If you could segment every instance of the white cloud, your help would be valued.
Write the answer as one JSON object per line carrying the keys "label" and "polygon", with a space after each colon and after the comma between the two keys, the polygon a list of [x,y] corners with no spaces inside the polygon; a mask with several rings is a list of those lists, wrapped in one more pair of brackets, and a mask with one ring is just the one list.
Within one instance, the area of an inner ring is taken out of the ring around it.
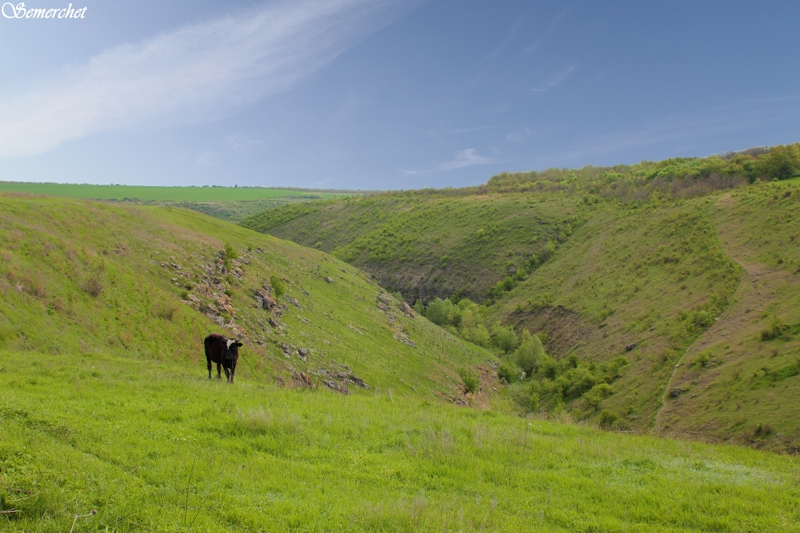
{"label": "white cloud", "polygon": [[537,134],[528,128],[529,127],[525,127],[521,130],[517,130],[506,135],[506,139],[511,142],[519,142],[530,136]]}
{"label": "white cloud", "polygon": [[559,85],[572,74],[572,72],[576,69],[577,65],[575,64],[560,71],[555,74],[542,83],[532,88],[532,92],[537,93],[545,93]]}
{"label": "white cloud", "polygon": [[470,148],[459,152],[454,160],[440,165],[439,170],[452,170],[469,167],[477,165],[489,164],[493,162],[490,158],[478,154],[475,149]]}
{"label": "white cloud", "polygon": [[260,139],[252,137],[242,132],[238,132],[228,136],[226,139],[228,146],[234,151],[241,153],[246,153],[257,147],[265,147],[267,146],[266,142]]}
{"label": "white cloud", "polygon": [[98,132],[143,125],[203,122],[219,118],[271,94],[285,89],[331,60],[371,32],[398,15],[398,3],[407,6],[417,0],[302,0],[266,5],[244,12],[182,27],[174,31],[156,36],[134,45],[127,44],[102,52],[83,65],[66,67],[53,79],[41,83],[16,96],[0,98],[0,157],[28,156],[44,152],[65,142]]}
{"label": "white cloud", "polygon": [[213,166],[218,160],[216,153],[212,151],[204,151],[196,154],[195,161],[196,165],[203,168],[207,168]]}

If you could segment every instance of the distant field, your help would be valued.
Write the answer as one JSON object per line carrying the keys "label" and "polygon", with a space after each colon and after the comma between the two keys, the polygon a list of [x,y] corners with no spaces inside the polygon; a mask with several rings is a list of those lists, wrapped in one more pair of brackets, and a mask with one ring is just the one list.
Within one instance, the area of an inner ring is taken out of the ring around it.
{"label": "distant field", "polygon": [[186,187],[107,185],[40,183],[8,182],[0,182],[0,191],[35,194],[51,196],[111,200],[163,201],[172,202],[241,201],[268,199],[280,197],[334,198],[354,194],[348,191],[338,192],[317,190],[237,187],[202,187],[192,186]]}
{"label": "distant field", "polygon": [[240,221],[250,216],[285,205],[345,197],[364,192],[302,189],[287,189],[252,187],[188,186],[184,187],[72,184],[8,182],[0,182],[0,192],[31,194],[47,196],[111,201],[129,203],[182,207],[198,211],[213,217],[234,222]]}

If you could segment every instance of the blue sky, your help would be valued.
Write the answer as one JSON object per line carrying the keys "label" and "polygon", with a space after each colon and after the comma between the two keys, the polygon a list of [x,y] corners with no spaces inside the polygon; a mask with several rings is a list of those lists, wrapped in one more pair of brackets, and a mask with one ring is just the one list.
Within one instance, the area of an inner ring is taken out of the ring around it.
{"label": "blue sky", "polygon": [[[727,150],[800,141],[800,56],[795,38],[800,2],[688,1],[653,2],[627,1],[586,2],[433,0],[169,1],[78,0],[72,7],[87,8],[83,19],[21,19],[0,17],[0,180],[179,185],[243,185],[375,189],[401,189],[482,184],[496,172],[640,162],[678,156],[704,156]],[[25,9],[67,7],[61,0],[26,0]]]}

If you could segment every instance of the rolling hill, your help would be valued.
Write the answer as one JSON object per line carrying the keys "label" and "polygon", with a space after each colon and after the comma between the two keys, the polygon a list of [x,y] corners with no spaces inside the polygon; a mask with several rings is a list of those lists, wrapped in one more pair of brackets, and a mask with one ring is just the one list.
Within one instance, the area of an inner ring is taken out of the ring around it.
{"label": "rolling hill", "polygon": [[[552,415],[565,408],[579,419],[612,420],[608,427],[741,443],[785,451],[800,451],[800,425],[793,413],[800,405],[790,392],[797,382],[797,319],[792,310],[797,297],[794,219],[798,210],[797,180],[776,181],[799,172],[798,144],[703,159],[676,159],[639,165],[496,175],[484,186],[460,190],[413,191],[276,209],[244,220],[242,225],[322,249],[373,274],[383,286],[419,307],[440,298],[469,298],[483,305],[470,310],[470,328],[481,322],[493,336],[482,344],[499,349],[499,326],[512,326],[519,337],[525,329],[538,334],[556,363],[536,366],[535,384],[512,386],[512,395],[538,398],[521,404]],[[468,306],[462,305],[439,323],[474,341],[461,320]],[[601,397],[584,395],[605,382]],[[514,360],[513,349],[500,359]]]}
{"label": "rolling hill", "polygon": [[[796,506],[800,468],[795,458],[746,449],[600,431],[591,427],[516,416],[507,392],[494,378],[495,357],[410,312],[364,273],[328,255],[187,210],[99,203],[78,200],[0,196],[0,530],[7,531],[522,531],[800,531]],[[235,385],[207,377],[201,339],[215,330],[244,340]],[[484,390],[466,396],[459,370],[476,371]],[[772,263],[793,261],[764,247],[757,252]],[[665,220],[693,213],[694,206],[678,206]]]}

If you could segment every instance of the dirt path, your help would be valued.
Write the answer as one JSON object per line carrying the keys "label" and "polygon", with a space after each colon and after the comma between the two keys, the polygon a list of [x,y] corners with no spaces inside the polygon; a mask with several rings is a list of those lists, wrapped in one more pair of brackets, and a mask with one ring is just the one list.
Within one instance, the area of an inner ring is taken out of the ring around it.
{"label": "dirt path", "polygon": [[[662,396],[662,406],[656,416],[653,433],[707,438],[734,425],[731,421],[723,422],[724,417],[717,412],[712,416],[704,416],[710,405],[720,405],[721,382],[739,378],[734,368],[741,368],[744,360],[754,356],[754,341],[765,326],[765,317],[781,289],[794,281],[788,272],[759,263],[755,258],[755,251],[749,249],[736,224],[716,221],[711,215],[723,251],[742,268],[742,277],[733,298],[734,303],[720,315],[712,326],[691,344],[675,367]],[[721,197],[711,209],[724,209],[734,201],[730,194]],[[705,351],[711,358],[707,365],[693,364],[698,356]],[[728,389],[727,400],[732,395]],[[735,403],[737,410],[741,403]]]}

